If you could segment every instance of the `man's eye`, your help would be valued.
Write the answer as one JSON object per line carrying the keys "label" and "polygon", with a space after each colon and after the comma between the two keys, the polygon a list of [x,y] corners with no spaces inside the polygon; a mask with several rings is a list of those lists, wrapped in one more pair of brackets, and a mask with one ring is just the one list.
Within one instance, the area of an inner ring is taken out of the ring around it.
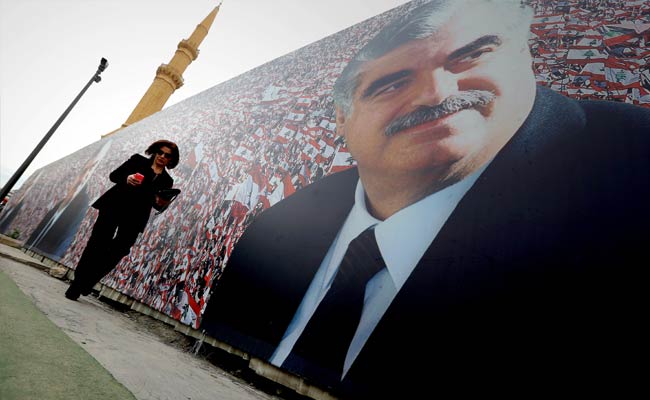
{"label": "man's eye", "polygon": [[389,84],[377,89],[373,94],[373,96],[377,96],[390,93],[399,89],[405,85],[406,85],[407,81],[408,80],[401,80],[399,81],[393,82]]}
{"label": "man's eye", "polygon": [[461,64],[475,61],[485,54],[488,53],[492,52],[492,48],[482,48],[468,54],[464,57],[460,58],[455,61],[455,64]]}

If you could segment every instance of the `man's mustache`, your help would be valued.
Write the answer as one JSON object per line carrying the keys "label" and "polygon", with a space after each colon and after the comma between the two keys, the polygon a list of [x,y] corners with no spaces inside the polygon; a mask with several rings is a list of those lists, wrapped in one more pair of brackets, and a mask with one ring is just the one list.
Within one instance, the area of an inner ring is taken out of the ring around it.
{"label": "man's mustache", "polygon": [[465,109],[485,106],[492,102],[497,96],[491,91],[475,90],[468,90],[448,97],[439,104],[435,106],[421,106],[411,113],[400,117],[391,122],[385,130],[385,136],[392,136],[398,132],[427,122],[436,120],[443,117]]}

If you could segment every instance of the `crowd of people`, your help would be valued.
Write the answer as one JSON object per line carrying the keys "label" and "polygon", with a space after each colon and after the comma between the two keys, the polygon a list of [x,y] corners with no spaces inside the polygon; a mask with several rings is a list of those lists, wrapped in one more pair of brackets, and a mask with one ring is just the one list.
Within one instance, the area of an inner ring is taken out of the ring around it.
{"label": "crowd of people", "polygon": [[594,99],[620,101],[632,104],[650,106],[650,24],[650,5],[647,1],[629,0],[579,0],[561,1],[535,0],[528,2],[534,7],[536,16],[531,27],[530,47],[534,58],[533,66],[538,82],[570,97],[584,99]]}
{"label": "crowd of people", "polygon": [[[245,229],[259,213],[324,176],[354,165],[342,140],[335,135],[336,124],[331,90],[336,79],[351,57],[390,19],[425,2],[416,0],[295,51],[174,105],[157,114],[51,164],[34,173],[13,197],[0,215],[0,233],[6,233],[18,228],[22,241],[31,235],[52,207],[65,198],[79,171],[107,141],[111,141],[111,148],[98,163],[84,188],[91,201],[109,188],[108,174],[130,154],[162,136],[174,141],[182,150],[180,164],[171,174],[183,194],[165,211],[152,217],[146,230],[138,239],[132,250],[101,283],[192,327],[198,327],[213,286],[217,284],[235,244]],[[650,63],[649,30],[633,30],[650,22],[650,6],[645,1],[529,0],[537,13],[530,40],[537,82],[571,97],[582,98],[589,97],[623,101],[650,106],[650,86],[644,78]],[[57,261],[72,268],[77,264],[93,226],[97,211],[89,207],[80,211],[84,216],[66,251]],[[584,55],[589,50],[594,56]]]}

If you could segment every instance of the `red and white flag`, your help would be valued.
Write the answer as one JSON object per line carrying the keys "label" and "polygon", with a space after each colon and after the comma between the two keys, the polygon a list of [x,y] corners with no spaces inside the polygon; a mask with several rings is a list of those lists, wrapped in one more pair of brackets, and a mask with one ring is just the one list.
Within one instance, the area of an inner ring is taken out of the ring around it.
{"label": "red and white flag", "polygon": [[234,153],[232,157],[231,157],[233,161],[251,161],[254,156],[254,148],[244,143],[241,143]]}
{"label": "red and white flag", "polygon": [[267,198],[269,203],[269,207],[272,206],[280,201],[284,198],[284,184],[281,180],[273,191]]}
{"label": "red and white flag", "polygon": [[202,160],[203,156],[203,143],[199,142],[190,153],[188,157],[187,162],[192,170],[194,170],[199,162]]}
{"label": "red and white flag", "polygon": [[580,75],[590,75],[604,78],[605,76],[605,64],[601,62],[599,63],[589,63],[585,64],[580,73]]}
{"label": "red and white flag", "polygon": [[355,164],[354,160],[348,151],[344,148],[340,148],[338,152],[335,154],[334,159],[330,168],[330,173],[333,173],[345,170],[349,168]]}
{"label": "red and white flag", "polygon": [[294,138],[295,135],[297,130],[297,126],[291,125],[286,125],[284,126],[283,126],[280,132],[279,132],[274,140],[281,143],[285,144],[287,143]]}
{"label": "red and white flag", "polygon": [[579,49],[569,49],[567,56],[567,62],[575,64],[585,64],[593,62],[602,62],[608,58],[607,54],[603,53],[596,49],[589,49],[585,50]]}
{"label": "red and white flag", "polygon": [[547,25],[549,24],[562,23],[564,22],[564,15],[562,14],[555,14],[551,15],[544,15],[538,16],[534,18],[531,24],[531,26]]}
{"label": "red and white flag", "polygon": [[616,89],[632,88],[636,88],[640,87],[640,82],[639,75],[631,71],[626,69],[614,68],[605,67],[605,73],[607,81],[613,84]]}
{"label": "red and white flag", "polygon": [[296,189],[292,181],[292,178],[290,174],[288,174],[283,178],[282,182],[283,186],[283,198],[285,198],[295,193]]}

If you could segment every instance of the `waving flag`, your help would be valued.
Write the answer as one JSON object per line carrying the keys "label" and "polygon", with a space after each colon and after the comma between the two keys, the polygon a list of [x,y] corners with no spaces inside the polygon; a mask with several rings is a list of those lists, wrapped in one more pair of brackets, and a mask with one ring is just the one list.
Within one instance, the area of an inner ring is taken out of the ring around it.
{"label": "waving flag", "polygon": [[607,54],[602,52],[597,49],[586,49],[588,50],[580,49],[569,49],[567,56],[567,62],[577,64],[585,64],[590,63],[594,61],[603,61],[608,58]]}
{"label": "waving flag", "polygon": [[343,149],[341,148],[336,154],[330,168],[330,172],[333,173],[345,170],[354,165],[354,161],[347,149]]}
{"label": "waving flag", "polygon": [[626,69],[614,68],[605,67],[606,78],[609,82],[613,83],[615,88],[619,89],[628,88],[636,88],[640,87],[640,82],[639,75],[631,71]]}

